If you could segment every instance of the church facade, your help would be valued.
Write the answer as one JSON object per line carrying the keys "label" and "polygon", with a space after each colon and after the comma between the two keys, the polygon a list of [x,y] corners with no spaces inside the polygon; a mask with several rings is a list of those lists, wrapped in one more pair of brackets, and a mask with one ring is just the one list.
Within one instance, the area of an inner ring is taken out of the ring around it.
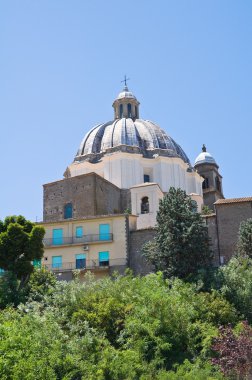
{"label": "church facade", "polygon": [[68,280],[72,278],[74,270],[78,269],[83,274],[88,270],[93,271],[98,278],[115,271],[124,271],[126,267],[130,267],[137,273],[146,273],[150,269],[141,256],[141,244],[155,235],[156,216],[160,200],[171,187],[181,188],[193,199],[197,202],[198,211],[201,211],[203,205],[207,205],[213,212],[206,219],[209,229],[209,234],[212,240],[216,263],[221,262],[220,240],[217,232],[221,230],[217,222],[215,210],[228,204],[223,195],[222,180],[217,163],[204,146],[193,167],[180,146],[162,129],[154,122],[140,118],[140,103],[126,85],[113,102],[114,114],[113,120],[95,126],[84,136],[73,162],[67,167],[63,179],[44,185],[43,225],[46,230],[44,243],[45,249],[43,264],[63,278]]}

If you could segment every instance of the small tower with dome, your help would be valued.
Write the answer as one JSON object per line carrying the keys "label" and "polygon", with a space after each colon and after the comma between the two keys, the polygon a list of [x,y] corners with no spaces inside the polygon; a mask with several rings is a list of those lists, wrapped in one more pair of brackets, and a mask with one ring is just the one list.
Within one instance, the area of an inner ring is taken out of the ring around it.
{"label": "small tower with dome", "polygon": [[202,148],[202,152],[198,155],[195,161],[194,167],[197,171],[203,178],[204,180],[202,183],[203,196],[204,204],[214,211],[214,203],[219,199],[224,199],[222,185],[222,177],[218,171],[219,167],[216,162],[212,155],[207,151],[205,144],[203,144]]}

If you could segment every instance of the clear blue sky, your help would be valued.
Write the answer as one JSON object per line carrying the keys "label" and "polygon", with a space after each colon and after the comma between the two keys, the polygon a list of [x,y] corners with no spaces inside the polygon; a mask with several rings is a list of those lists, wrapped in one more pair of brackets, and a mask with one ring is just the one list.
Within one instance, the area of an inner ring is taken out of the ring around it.
{"label": "clear blue sky", "polygon": [[129,86],[141,103],[140,116],[157,123],[182,146],[192,162],[200,152],[202,143],[206,144],[208,151],[213,154],[220,167],[225,197],[252,196],[251,154],[252,96],[252,1],[215,0],[207,1],[158,0],[154,1],[142,0],[115,1],[89,0],[7,0],[0,0],[0,143],[1,165],[0,200],[0,218],[13,214],[21,214],[33,220],[42,218],[42,184],[62,178],[65,169],[72,160],[84,135],[95,123],[108,121],[113,118],[112,102],[122,87],[121,81],[125,73],[130,77]]}

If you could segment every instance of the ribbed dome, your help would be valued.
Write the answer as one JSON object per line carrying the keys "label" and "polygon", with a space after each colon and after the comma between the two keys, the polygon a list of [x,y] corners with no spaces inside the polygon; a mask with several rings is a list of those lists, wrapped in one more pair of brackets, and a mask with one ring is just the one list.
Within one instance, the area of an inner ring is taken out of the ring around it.
{"label": "ribbed dome", "polygon": [[132,153],[139,153],[148,158],[152,158],[157,155],[171,157],[178,157],[191,166],[188,158],[179,145],[158,126],[149,120],[144,120],[139,118],[139,102],[135,96],[128,88],[126,84],[126,76],[125,79],[125,86],[114,101],[112,105],[114,109],[114,120],[109,122],[97,125],[87,133],[82,142],[75,158],[75,161],[87,160],[95,163],[104,155],[117,151]]}
{"label": "ribbed dome", "polygon": [[97,125],[90,131],[86,135],[81,143],[75,159],[76,161],[88,159],[92,155],[102,154],[110,153],[114,151],[121,151],[133,153],[141,153],[143,156],[152,158],[154,154],[171,157],[178,157],[190,165],[190,163],[188,158],[180,146],[158,126],[150,121],[141,119],[121,118],[106,123]]}

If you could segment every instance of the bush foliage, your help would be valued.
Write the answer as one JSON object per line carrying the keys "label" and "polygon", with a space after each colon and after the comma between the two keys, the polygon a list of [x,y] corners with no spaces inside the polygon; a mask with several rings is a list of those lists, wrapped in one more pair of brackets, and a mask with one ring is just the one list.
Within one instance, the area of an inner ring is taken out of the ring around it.
{"label": "bush foliage", "polygon": [[[191,221],[167,223],[168,233],[163,235],[172,245],[165,251],[168,256],[158,256],[156,266],[167,264],[163,271],[136,278],[129,271],[124,275],[97,280],[88,272],[83,283],[79,283],[78,276],[71,282],[57,281],[53,274],[43,268],[34,270],[28,264],[21,268],[28,270],[20,276],[17,268],[12,263],[0,280],[0,379],[7,380],[176,380],[215,380],[250,377],[252,373],[252,331],[250,325],[252,321],[252,260],[249,254],[241,254],[219,269],[209,271],[209,252],[205,245],[207,241],[201,219],[190,204],[183,198],[184,194],[178,193],[185,201],[179,210],[190,216]],[[39,251],[34,257],[41,255],[41,239],[44,231],[38,229],[25,219],[14,217],[0,223],[0,243],[3,247],[14,227],[18,233],[17,249],[21,247],[25,240],[29,260],[35,234]],[[186,255],[187,250],[197,258],[196,252],[189,242],[197,243],[193,236],[200,231],[200,238],[198,242],[201,252],[205,252],[201,261],[195,264]],[[177,243],[183,248],[175,250],[178,258],[187,260],[180,270],[169,254]],[[251,239],[246,225],[245,242]],[[173,204],[174,218],[179,204]],[[22,257],[18,249],[15,254],[22,262]],[[161,238],[155,244],[165,245]],[[172,242],[173,227],[177,231]],[[25,273],[28,280],[21,282]],[[195,221],[193,229],[188,225]],[[12,242],[10,253],[14,253]],[[163,207],[168,206],[165,199]],[[160,215],[160,227],[163,220]]]}
{"label": "bush foliage", "polygon": [[143,277],[134,277],[130,274],[96,281],[91,275],[87,276],[83,284],[76,280],[69,283],[56,281],[55,277],[44,270],[37,269],[32,275],[28,285],[26,302],[19,305],[17,309],[7,308],[0,313],[0,353],[0,375],[0,379],[63,379],[67,380],[88,379],[145,379],[222,379],[223,375],[217,366],[211,364],[213,338],[218,337],[218,325],[238,324],[240,315],[236,308],[224,297],[220,291],[202,292],[197,284],[186,283],[179,279],[166,280],[161,272]]}

